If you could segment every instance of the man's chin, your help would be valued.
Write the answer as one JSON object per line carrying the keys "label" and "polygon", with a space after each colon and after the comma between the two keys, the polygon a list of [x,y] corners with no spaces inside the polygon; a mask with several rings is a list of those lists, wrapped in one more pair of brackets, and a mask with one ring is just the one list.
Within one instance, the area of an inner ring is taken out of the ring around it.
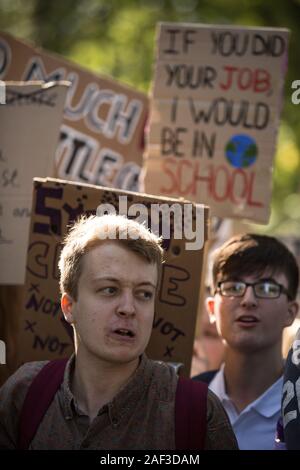
{"label": "man's chin", "polygon": [[108,362],[109,362],[116,365],[119,364],[124,364],[124,365],[136,362],[137,365],[139,363],[139,359],[141,355],[139,352],[129,351],[121,351],[119,352],[114,352],[110,354],[107,354],[104,359]]}
{"label": "man's chin", "polygon": [[255,339],[249,339],[248,341],[244,339],[243,341],[237,341],[234,346],[234,350],[235,349],[242,353],[247,354],[257,353],[260,349],[264,349],[260,344],[259,342],[254,340]]}

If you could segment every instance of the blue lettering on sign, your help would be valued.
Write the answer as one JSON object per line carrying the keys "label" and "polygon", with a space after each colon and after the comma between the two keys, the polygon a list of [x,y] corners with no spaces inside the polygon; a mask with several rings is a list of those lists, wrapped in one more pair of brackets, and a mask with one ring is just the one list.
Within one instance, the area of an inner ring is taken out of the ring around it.
{"label": "blue lettering on sign", "polygon": [[[36,188],[36,197],[35,214],[43,216],[48,218],[48,222],[38,222],[34,223],[33,230],[34,233],[38,233],[46,235],[50,235],[54,234],[60,236],[62,235],[62,214],[61,209],[55,208],[47,205],[47,198],[52,199],[63,200],[63,187],[54,188],[50,188],[37,185]],[[73,207],[66,203],[63,204],[62,209],[68,214],[70,225],[80,215],[84,212],[84,204],[81,200],[77,200],[77,206]],[[87,213],[95,213],[95,211],[85,211]],[[83,199],[87,196],[83,195]]]}

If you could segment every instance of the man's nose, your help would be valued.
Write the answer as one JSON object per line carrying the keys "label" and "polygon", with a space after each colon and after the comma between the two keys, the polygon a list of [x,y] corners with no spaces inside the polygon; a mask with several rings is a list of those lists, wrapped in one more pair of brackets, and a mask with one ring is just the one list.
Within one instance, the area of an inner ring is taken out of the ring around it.
{"label": "man's nose", "polygon": [[135,301],[134,296],[132,291],[125,289],[120,296],[119,301],[119,303],[117,309],[117,313],[122,316],[131,316],[135,314]]}
{"label": "man's nose", "polygon": [[257,305],[257,298],[254,291],[254,288],[255,287],[247,285],[246,288],[244,295],[242,298],[241,303],[242,306],[247,307],[256,307]]}

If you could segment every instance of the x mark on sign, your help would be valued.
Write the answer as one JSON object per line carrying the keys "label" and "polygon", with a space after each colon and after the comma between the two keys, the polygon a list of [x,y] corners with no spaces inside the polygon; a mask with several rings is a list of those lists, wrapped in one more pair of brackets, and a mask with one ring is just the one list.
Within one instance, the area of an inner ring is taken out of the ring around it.
{"label": "x mark on sign", "polygon": [[39,285],[37,284],[32,284],[31,282],[31,288],[30,286],[29,292],[36,291],[34,292],[40,293],[39,289]]}
{"label": "x mark on sign", "polygon": [[164,357],[172,357],[172,352],[174,349],[174,347],[170,347],[170,349],[167,345],[166,347],[166,351],[164,355]]}
{"label": "x mark on sign", "polygon": [[34,332],[34,328],[33,328],[36,324],[38,322],[31,322],[27,320],[25,320],[27,324],[25,328],[25,331],[30,330],[33,334]]}

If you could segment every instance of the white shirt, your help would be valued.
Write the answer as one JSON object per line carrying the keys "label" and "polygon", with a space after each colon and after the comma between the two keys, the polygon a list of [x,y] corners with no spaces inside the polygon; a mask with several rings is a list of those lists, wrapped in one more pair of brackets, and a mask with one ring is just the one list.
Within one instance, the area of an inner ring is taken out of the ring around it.
{"label": "white shirt", "polygon": [[227,413],[237,439],[240,450],[274,450],[276,429],[277,422],[280,416],[281,406],[281,397],[283,382],[283,377],[280,378],[259,397],[239,413],[225,391],[224,368],[224,363],[209,385],[209,389],[213,391],[219,398]]}

